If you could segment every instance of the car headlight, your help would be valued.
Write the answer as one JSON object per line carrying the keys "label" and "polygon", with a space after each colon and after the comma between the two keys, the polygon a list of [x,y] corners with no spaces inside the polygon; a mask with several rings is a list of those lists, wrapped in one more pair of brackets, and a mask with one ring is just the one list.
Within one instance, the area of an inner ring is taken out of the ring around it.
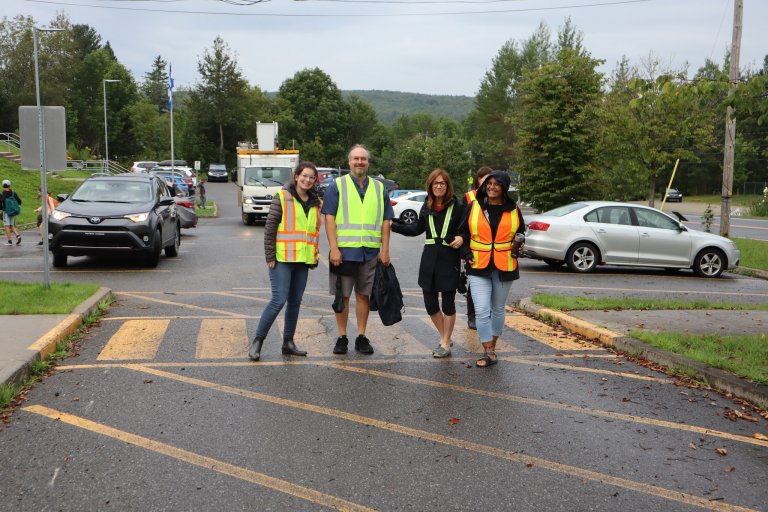
{"label": "car headlight", "polygon": [[149,215],[149,212],[144,212],[146,213],[142,213],[126,215],[124,217],[129,219],[133,222],[138,223],[146,221]]}
{"label": "car headlight", "polygon": [[53,210],[52,214],[51,215],[54,219],[60,221],[72,215],[69,213],[57,210]]}
{"label": "car headlight", "polygon": [[249,197],[249,198],[244,199],[244,203],[247,204],[253,204],[253,199]]}

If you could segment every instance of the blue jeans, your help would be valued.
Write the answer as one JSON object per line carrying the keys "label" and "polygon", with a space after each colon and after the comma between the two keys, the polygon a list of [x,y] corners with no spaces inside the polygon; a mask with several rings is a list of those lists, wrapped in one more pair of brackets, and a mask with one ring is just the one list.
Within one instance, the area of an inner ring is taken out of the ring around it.
{"label": "blue jeans", "polygon": [[271,286],[271,299],[262,313],[256,332],[256,336],[266,337],[272,325],[287,301],[283,339],[292,339],[296,328],[300,307],[308,276],[309,268],[306,264],[277,262],[274,269],[269,269],[269,274]]}
{"label": "blue jeans", "polygon": [[504,326],[506,301],[513,281],[500,281],[498,270],[494,269],[490,277],[485,277],[469,275],[468,278],[472,292],[472,297],[474,302],[476,325],[479,339],[481,343],[493,341],[493,336],[500,336]]}

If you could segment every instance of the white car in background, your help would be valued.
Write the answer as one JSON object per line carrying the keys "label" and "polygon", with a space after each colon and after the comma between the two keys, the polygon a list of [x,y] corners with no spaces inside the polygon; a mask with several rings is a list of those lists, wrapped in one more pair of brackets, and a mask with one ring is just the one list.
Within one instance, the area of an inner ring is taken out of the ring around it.
{"label": "white car in background", "polygon": [[156,161],[135,161],[131,167],[131,172],[136,173],[147,173],[159,163]]}
{"label": "white car in background", "polygon": [[391,199],[391,203],[393,208],[395,217],[405,224],[412,224],[418,221],[419,213],[427,196],[427,192],[423,191],[415,191],[397,197],[396,199]]}
{"label": "white car in background", "polygon": [[594,271],[598,265],[657,267],[668,269],[691,269],[700,277],[712,278],[720,276],[725,270],[738,267],[741,253],[732,240],[710,233],[689,229],[675,218],[653,208],[636,204],[604,201],[584,201],[569,204],[537,215],[528,216],[524,252],[525,257],[539,259],[555,268],[566,264],[573,272],[586,273]]}

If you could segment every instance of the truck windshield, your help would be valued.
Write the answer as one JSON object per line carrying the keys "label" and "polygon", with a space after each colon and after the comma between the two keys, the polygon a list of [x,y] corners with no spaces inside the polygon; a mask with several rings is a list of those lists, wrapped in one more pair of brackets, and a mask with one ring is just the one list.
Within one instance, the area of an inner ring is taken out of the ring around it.
{"label": "truck windshield", "polygon": [[289,181],[291,174],[291,167],[246,167],[244,171],[244,181],[245,185],[259,185],[272,183],[273,184],[283,185]]}

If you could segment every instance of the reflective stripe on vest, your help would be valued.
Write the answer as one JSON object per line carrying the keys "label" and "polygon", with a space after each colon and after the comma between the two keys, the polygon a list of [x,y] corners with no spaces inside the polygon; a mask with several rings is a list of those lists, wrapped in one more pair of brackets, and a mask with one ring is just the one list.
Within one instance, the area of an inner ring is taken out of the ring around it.
{"label": "reflective stripe on vest", "polygon": [[471,190],[465,193],[465,204],[469,204],[476,199],[476,190]]}
{"label": "reflective stripe on vest", "polygon": [[282,189],[278,194],[283,212],[281,221],[278,227],[276,235],[276,261],[305,263],[311,265],[317,263],[319,236],[319,208],[315,206],[310,207],[308,214],[304,212],[304,208],[295,200],[288,190]]}
{"label": "reflective stripe on vest", "polygon": [[339,191],[339,202],[336,214],[337,247],[358,247],[381,248],[381,235],[384,217],[383,192],[383,185],[371,177],[362,201],[350,173],[343,177],[336,180]]}
{"label": "reflective stripe on vest", "polygon": [[[452,202],[447,210],[442,229],[440,236],[443,245],[447,246],[451,245],[445,240],[450,222],[454,205]],[[437,236],[434,224],[434,216],[430,215],[428,216],[429,232],[429,237],[425,239],[425,245],[433,245]]]}
{"label": "reflective stripe on vest", "polygon": [[519,218],[515,210],[503,212],[496,234],[496,238],[492,240],[492,232],[490,224],[478,202],[474,200],[469,218],[470,238],[470,247],[474,261],[471,268],[482,269],[489,267],[492,257],[495,268],[504,271],[514,271],[517,267],[517,259],[512,257],[512,244],[514,236],[519,226]]}

